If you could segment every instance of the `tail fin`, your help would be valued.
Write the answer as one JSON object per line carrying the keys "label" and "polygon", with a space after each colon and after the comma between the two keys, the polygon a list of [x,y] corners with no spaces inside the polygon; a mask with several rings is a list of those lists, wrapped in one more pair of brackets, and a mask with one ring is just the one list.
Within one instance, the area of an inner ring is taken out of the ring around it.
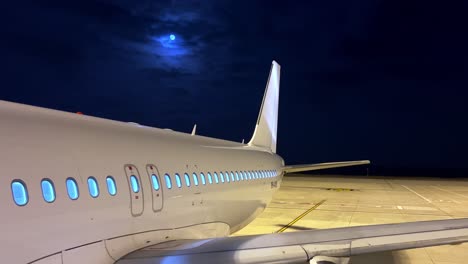
{"label": "tail fin", "polygon": [[279,95],[280,73],[280,65],[274,60],[272,64],[265,92],[259,114],[254,133],[248,145],[263,147],[271,149],[272,152],[276,153],[277,133],[278,115]]}

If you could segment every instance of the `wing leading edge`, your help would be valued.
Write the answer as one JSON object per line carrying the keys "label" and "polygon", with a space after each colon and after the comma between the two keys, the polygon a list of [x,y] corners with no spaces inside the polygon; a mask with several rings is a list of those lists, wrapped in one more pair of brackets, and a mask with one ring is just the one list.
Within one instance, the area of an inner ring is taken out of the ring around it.
{"label": "wing leading edge", "polygon": [[370,160],[360,160],[358,161],[352,161],[336,162],[332,162],[322,163],[312,164],[294,165],[286,166],[282,168],[285,173],[308,171],[325,169],[343,167],[362,165],[370,164]]}
{"label": "wing leading edge", "polygon": [[159,245],[146,248],[129,254],[116,263],[120,264],[175,263],[303,263],[309,261],[313,264],[314,258],[324,257],[347,258],[351,256],[367,253],[415,248],[448,244],[468,242],[468,218],[458,219],[414,222],[406,223],[363,226],[316,230],[286,233],[217,238],[201,240],[182,240],[169,242],[178,245],[172,247],[168,245],[163,247]]}

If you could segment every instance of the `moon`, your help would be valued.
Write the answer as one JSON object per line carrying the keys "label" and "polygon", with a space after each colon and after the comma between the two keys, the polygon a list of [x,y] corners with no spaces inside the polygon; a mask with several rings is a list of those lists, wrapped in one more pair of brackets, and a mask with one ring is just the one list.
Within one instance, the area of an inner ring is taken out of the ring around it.
{"label": "moon", "polygon": [[174,34],[170,34],[169,38],[170,38],[171,41],[174,41],[176,38]]}

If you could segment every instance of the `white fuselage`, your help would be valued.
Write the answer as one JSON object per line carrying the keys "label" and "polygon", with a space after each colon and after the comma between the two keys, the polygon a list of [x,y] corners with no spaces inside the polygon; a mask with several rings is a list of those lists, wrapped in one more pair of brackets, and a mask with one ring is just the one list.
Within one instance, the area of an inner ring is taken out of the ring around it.
{"label": "white fuselage", "polygon": [[[268,204],[281,183],[283,161],[279,156],[267,150],[243,144],[97,118],[0,101],[0,166],[2,173],[0,180],[0,206],[1,210],[0,245],[2,263],[112,263],[128,253],[143,247],[173,240],[226,236],[240,229],[254,219]],[[12,193],[12,184],[15,180],[23,183],[27,191],[27,204],[20,206],[15,203]],[[41,185],[44,178],[53,184],[56,199],[52,202],[45,202]],[[75,201],[69,197],[66,181],[69,177],[75,179],[80,195]],[[90,194],[87,180],[91,176],[97,179],[100,194],[94,199]],[[107,175],[114,177],[117,191],[114,196],[109,194],[106,182]],[[260,172],[258,177],[241,180],[242,172]],[[139,190],[134,193],[129,178],[133,175],[137,178]],[[158,177],[159,189],[155,189],[151,178],[153,174]],[[175,173],[180,174],[181,188],[177,186]],[[171,179],[172,189],[166,185],[166,173]],[[185,172],[190,176],[190,188],[185,183]],[[197,174],[198,186],[194,184],[193,173]],[[218,184],[215,180],[214,171],[218,174]],[[201,172],[205,177],[205,184],[202,183]],[[208,178],[208,173],[212,174],[212,184]],[[226,171],[229,176],[229,183],[225,178]],[[222,183],[220,171],[224,178]]]}

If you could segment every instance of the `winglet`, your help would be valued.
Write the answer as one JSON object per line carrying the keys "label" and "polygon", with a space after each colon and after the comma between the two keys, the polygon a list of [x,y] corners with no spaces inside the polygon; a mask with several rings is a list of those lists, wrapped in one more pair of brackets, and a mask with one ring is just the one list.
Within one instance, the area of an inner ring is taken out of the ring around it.
{"label": "winglet", "polygon": [[277,135],[278,113],[280,78],[280,72],[281,66],[275,61],[273,61],[260,110],[254,133],[248,145],[269,148],[272,152],[276,153]]}

